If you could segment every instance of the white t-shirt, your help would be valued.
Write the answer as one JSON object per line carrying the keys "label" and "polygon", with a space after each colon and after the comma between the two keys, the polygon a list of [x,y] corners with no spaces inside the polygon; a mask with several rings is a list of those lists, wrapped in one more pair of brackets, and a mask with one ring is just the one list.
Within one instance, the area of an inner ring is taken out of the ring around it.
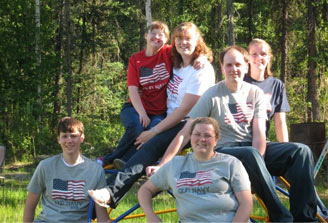
{"label": "white t-shirt", "polygon": [[183,100],[184,95],[187,93],[195,95],[202,95],[207,89],[215,84],[215,75],[214,70],[211,64],[207,61],[202,69],[196,70],[190,65],[186,67],[182,67],[178,69],[174,68],[173,70],[173,74],[169,82],[167,89],[167,116],[173,111],[180,106]]}

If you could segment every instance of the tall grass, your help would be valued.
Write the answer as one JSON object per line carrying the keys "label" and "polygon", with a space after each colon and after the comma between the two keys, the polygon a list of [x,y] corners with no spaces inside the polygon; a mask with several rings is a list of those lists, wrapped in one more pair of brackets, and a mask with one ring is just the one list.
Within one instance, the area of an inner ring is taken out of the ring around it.
{"label": "tall grass", "polygon": [[[28,181],[14,180],[6,180],[5,185],[4,192],[3,194],[1,190],[0,216],[1,222],[5,223],[22,222],[23,218],[23,214],[27,193],[26,188]],[[41,207],[40,203],[37,207],[36,212],[37,214],[41,212]]]}
{"label": "tall grass", "polygon": [[[2,188],[0,188],[0,195],[1,199],[0,206],[0,222],[7,223],[18,222],[22,222],[23,212],[27,193],[26,189],[29,179],[24,180],[14,179],[10,179],[11,177],[6,178],[4,190],[4,195],[2,195]],[[140,186],[135,185],[122,200],[118,206],[109,216],[114,219],[137,203],[137,191]],[[166,193],[162,193],[153,199],[154,210],[161,210],[175,207],[175,200],[171,196]],[[328,176],[326,172],[321,172],[316,180],[317,184],[317,189],[321,197],[326,205],[328,202]],[[165,222],[178,222],[178,217],[176,212],[158,215]],[[265,212],[256,199],[254,197],[254,202],[253,215],[266,216]],[[142,218],[125,220],[122,222],[146,222],[146,220],[143,216]],[[289,206],[288,198],[278,193],[284,205],[288,208]],[[36,211],[36,216],[40,213],[41,209],[40,202]],[[138,213],[142,213],[142,209],[138,208],[133,214]]]}

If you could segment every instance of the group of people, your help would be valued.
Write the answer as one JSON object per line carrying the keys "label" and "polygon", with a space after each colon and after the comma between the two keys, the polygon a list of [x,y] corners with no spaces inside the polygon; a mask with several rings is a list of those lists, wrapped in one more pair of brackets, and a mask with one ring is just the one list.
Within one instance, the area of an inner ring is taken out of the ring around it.
{"label": "group of people", "polygon": [[[128,86],[129,100],[122,108],[121,119],[126,131],[113,153],[105,156],[100,162],[104,165],[118,161],[122,164],[116,174],[112,174],[107,180],[107,187],[101,168],[82,156],[79,148],[84,139],[83,129],[79,127],[82,123],[72,118],[65,118],[59,123],[66,123],[67,127],[58,127],[58,142],[64,151],[61,155],[42,161],[36,170],[28,187],[29,192],[24,213],[24,221],[28,222],[34,219],[35,207],[42,194],[43,210],[39,217],[40,220],[68,220],[68,211],[79,211],[79,217],[85,220],[85,215],[81,214],[87,203],[86,197],[87,193],[95,200],[98,220],[109,221],[104,212],[104,207],[110,206],[114,209],[126,193],[139,178],[146,173],[151,178],[139,189],[138,198],[149,222],[161,221],[153,212],[151,200],[153,194],[161,190],[171,189],[176,199],[178,216],[181,222],[248,222],[252,209],[252,201],[251,188],[266,204],[271,222],[316,222],[317,197],[315,192],[313,172],[313,157],[310,149],[305,145],[298,143],[289,143],[285,112],[289,112],[289,107],[284,84],[272,76],[271,65],[273,56],[270,45],[262,39],[253,39],[248,47],[248,51],[238,46],[231,46],[224,49],[218,57],[225,79],[216,84],[214,70],[212,66],[212,52],[206,45],[197,26],[190,22],[181,23],[173,31],[171,45],[167,44],[169,37],[168,27],[163,22],[155,21],[148,27],[145,37],[147,44],[145,49],[131,56],[128,69]],[[290,192],[290,211],[279,201],[271,176],[286,176],[291,185]],[[278,142],[267,142],[267,136],[272,118]],[[181,150],[191,146],[193,153],[185,156],[176,156]],[[80,188],[79,184],[83,184],[80,194],[70,193],[70,186]],[[160,160],[159,164],[153,165]]]}

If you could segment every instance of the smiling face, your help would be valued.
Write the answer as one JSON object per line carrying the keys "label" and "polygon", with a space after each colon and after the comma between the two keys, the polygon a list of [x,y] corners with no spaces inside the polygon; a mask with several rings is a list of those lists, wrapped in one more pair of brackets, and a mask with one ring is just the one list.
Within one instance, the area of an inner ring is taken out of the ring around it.
{"label": "smiling face", "polygon": [[253,43],[253,44],[249,46],[249,50],[250,60],[251,71],[259,71],[263,74],[265,70],[270,61],[271,57],[270,49],[269,48],[266,44],[261,43],[257,42],[259,43]]}
{"label": "smiling face", "polygon": [[178,53],[183,57],[185,56],[192,57],[192,56],[197,45],[198,40],[199,38],[199,34],[197,34],[195,29],[193,28],[188,28],[190,29],[185,29],[179,36],[175,37],[174,42],[176,48]]}
{"label": "smiling face", "polygon": [[164,45],[168,40],[168,39],[165,34],[163,30],[159,29],[154,29],[150,30],[145,34],[145,38],[147,42],[147,49],[148,47],[155,51],[159,49],[164,46]]}
{"label": "smiling face", "polygon": [[84,140],[84,134],[82,134],[76,129],[72,132],[60,132],[59,137],[58,135],[57,140],[61,147],[64,155],[75,156],[73,155],[78,155],[80,152],[80,146],[81,144]]}
{"label": "smiling face", "polygon": [[196,124],[192,132],[191,137],[191,145],[196,159],[203,160],[209,160],[214,154],[214,147],[216,146],[218,139],[215,134],[215,131],[213,125],[209,124],[201,123],[197,124]]}
{"label": "smiling face", "polygon": [[230,49],[230,50],[226,52],[223,58],[223,63],[221,64],[221,68],[222,72],[225,76],[225,81],[229,84],[235,84],[243,81],[245,75],[248,71],[248,64],[245,60],[244,56],[242,53],[235,49]]}

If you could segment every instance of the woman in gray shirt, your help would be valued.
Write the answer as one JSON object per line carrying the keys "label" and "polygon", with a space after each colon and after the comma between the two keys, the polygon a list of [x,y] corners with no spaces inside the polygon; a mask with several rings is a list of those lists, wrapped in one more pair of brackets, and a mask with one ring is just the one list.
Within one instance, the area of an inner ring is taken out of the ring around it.
{"label": "woman in gray shirt", "polygon": [[183,156],[176,156],[169,162],[160,168],[140,189],[138,193],[139,201],[146,215],[148,222],[160,222],[161,220],[153,211],[151,199],[153,194],[159,191],[171,189],[176,199],[177,207],[177,212],[181,222],[248,222],[252,209],[252,197],[250,189],[250,184],[247,173],[240,161],[236,158],[230,155],[215,152],[214,148],[219,138],[219,128],[216,120],[209,118],[198,118],[193,123],[191,129],[191,142],[193,153]]}

